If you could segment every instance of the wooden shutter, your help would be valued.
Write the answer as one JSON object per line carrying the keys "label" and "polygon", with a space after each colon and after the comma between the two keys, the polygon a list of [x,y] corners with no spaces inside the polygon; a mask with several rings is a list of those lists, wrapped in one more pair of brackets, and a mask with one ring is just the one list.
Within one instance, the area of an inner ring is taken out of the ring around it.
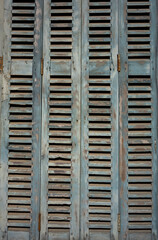
{"label": "wooden shutter", "polygon": [[0,167],[0,239],[6,240],[25,239],[89,239],[100,240],[104,239],[154,240],[158,239],[158,193],[157,184],[158,178],[157,103],[157,17],[157,0],[14,0],[1,0],[0,17],[0,79],[2,88],[0,90],[1,110],[0,154],[1,158]]}
{"label": "wooden shutter", "polygon": [[117,65],[118,43],[117,13],[118,1],[102,1],[86,0],[82,5],[82,19],[83,23],[82,38],[82,109],[81,150],[81,239],[117,239],[118,235],[117,226],[118,200],[118,104],[118,80]]}
{"label": "wooden shutter", "polygon": [[42,92],[43,96],[42,105],[42,148],[41,171],[42,180],[41,183],[41,239],[79,239],[79,217],[80,187],[80,73],[81,69],[80,62],[80,57],[81,7],[81,1],[75,0],[46,0],[44,3],[44,39],[43,43],[44,49],[44,64],[43,87]]}
{"label": "wooden shutter", "polygon": [[3,64],[4,66],[2,78],[2,105],[1,112],[2,116],[1,139],[1,198],[0,205],[1,209],[0,214],[0,239],[38,239],[39,232],[38,227],[39,202],[40,178],[40,127],[41,121],[40,117],[41,113],[41,98],[40,87],[41,79],[40,74],[41,42],[42,10],[41,1],[29,0],[22,1],[16,0],[6,0],[4,3],[4,36],[3,41],[4,45],[3,58]]}
{"label": "wooden shutter", "polygon": [[158,239],[157,230],[158,230],[157,207],[157,159],[157,101],[156,66],[157,40],[156,17],[156,1],[152,0],[143,1],[126,0],[128,1],[121,1],[120,10],[120,20],[119,24],[120,32],[120,47],[121,61],[120,84],[120,168],[120,178],[121,228],[120,239]]}

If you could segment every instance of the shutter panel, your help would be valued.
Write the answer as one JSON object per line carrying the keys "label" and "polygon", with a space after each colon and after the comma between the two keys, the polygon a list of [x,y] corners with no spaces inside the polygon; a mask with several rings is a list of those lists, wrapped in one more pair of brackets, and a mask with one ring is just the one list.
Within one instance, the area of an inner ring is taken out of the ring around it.
{"label": "shutter panel", "polygon": [[3,197],[1,199],[2,214],[1,218],[1,239],[37,239],[39,234],[37,225],[39,212],[40,166],[40,123],[41,107],[40,100],[41,96],[40,91],[40,84],[41,80],[40,73],[41,43],[41,20],[42,14],[40,1],[32,1],[7,0],[4,4],[4,70],[2,86],[2,109],[1,156],[2,166],[1,193]]}
{"label": "shutter panel", "polygon": [[[120,197],[121,207],[121,239],[135,239],[157,239],[157,186],[156,188],[157,175],[157,111],[156,107],[157,103],[156,70],[156,57],[157,45],[156,14],[156,1],[138,1],[128,0],[126,1],[121,1],[121,5],[120,34],[121,69],[120,78],[121,82],[120,91],[120,103],[121,107],[120,114],[121,130],[120,161],[121,169],[120,176],[123,193]],[[126,9],[126,14],[123,15],[123,9]]]}
{"label": "shutter panel", "polygon": [[[158,178],[158,149],[157,80],[157,0],[22,0],[1,0],[0,19],[0,55],[3,68],[0,72],[1,90],[0,149],[1,160],[0,165],[0,239],[7,240],[24,239],[90,239],[99,240],[104,239],[154,240],[158,239],[158,190],[157,186]],[[117,62],[120,56],[120,70]]]}
{"label": "shutter panel", "polygon": [[76,0],[57,1],[55,0],[48,0],[44,2],[44,73],[43,80],[42,127],[42,157],[41,174],[42,178],[41,187],[41,239],[79,239],[79,220],[80,184],[79,180],[80,176],[80,73],[81,69],[80,64],[80,36],[81,26],[80,22],[81,2]]}
{"label": "shutter panel", "polygon": [[117,11],[118,5],[117,1],[102,1],[86,0],[82,6],[83,31],[82,32],[82,117],[81,146],[81,239],[117,239],[117,224],[118,202],[118,137],[117,133],[118,129],[118,111],[117,107],[118,97],[118,83],[117,62],[118,44]]}

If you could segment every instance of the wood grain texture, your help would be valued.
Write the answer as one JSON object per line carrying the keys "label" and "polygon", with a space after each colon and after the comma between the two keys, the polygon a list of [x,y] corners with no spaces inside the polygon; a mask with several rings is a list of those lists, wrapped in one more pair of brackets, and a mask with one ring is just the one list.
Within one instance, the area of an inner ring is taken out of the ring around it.
{"label": "wood grain texture", "polygon": [[[0,77],[0,177],[0,239],[5,240],[21,239],[26,240],[39,239],[46,240],[50,239],[75,240],[81,239],[108,240],[156,240],[158,236],[158,189],[157,185],[158,177],[158,115],[157,111],[158,97],[158,53],[157,49],[158,33],[157,27],[158,21],[158,5],[156,0],[137,1],[133,0],[108,0],[104,1],[84,0],[66,0],[62,1],[44,0],[27,1],[0,0],[0,58],[3,54],[4,70]],[[121,66],[119,74],[117,68],[117,56],[119,52]],[[42,56],[44,61],[43,78],[41,74],[41,60]],[[121,229],[118,233],[118,213],[120,213]],[[41,216],[41,229],[39,229],[39,212]]]}
{"label": "wood grain texture", "polygon": [[88,49],[89,45],[88,32],[88,23],[89,19],[88,14],[89,9],[88,0],[82,2],[82,69],[82,84],[81,88],[82,90],[81,95],[82,93],[81,106],[81,158],[81,202],[80,209],[81,213],[80,217],[81,225],[81,239],[88,239],[89,237],[88,220],[88,188],[88,133],[88,88],[89,70],[89,66]]}
{"label": "wood grain texture", "polygon": [[7,203],[8,187],[7,183],[8,173],[8,147],[7,149],[8,143],[8,127],[9,123],[8,119],[9,103],[9,90],[10,68],[10,47],[11,41],[10,43],[11,11],[11,2],[13,1],[6,1],[2,3],[2,7],[4,7],[4,11],[3,28],[1,28],[2,33],[4,34],[3,37],[3,65],[4,65],[1,84],[2,93],[1,96],[1,116],[3,116],[1,119],[1,154],[0,165],[1,163],[0,172],[0,191],[1,189],[0,200],[1,209],[0,214],[0,238],[4,240],[6,240],[8,236],[7,221]]}
{"label": "wood grain texture", "polygon": [[49,99],[50,73],[51,66],[50,59],[50,21],[51,1],[49,0],[45,0],[44,3],[43,25],[43,51],[44,69],[42,81],[42,121],[41,154],[41,204],[40,208],[41,216],[41,229],[40,236],[41,240],[45,240],[48,239],[48,170],[49,152],[48,147],[49,149],[49,131],[48,127],[49,123],[49,102],[48,104]]}
{"label": "wood grain texture", "polygon": [[128,103],[127,89],[128,75],[128,68],[127,45],[127,1],[125,0],[120,0],[119,3],[119,49],[121,64],[121,71],[119,74],[119,124],[120,138],[119,145],[120,143],[119,165],[119,187],[120,215],[121,227],[120,231],[119,238],[123,240],[128,239],[128,197],[127,193],[128,177],[128,155],[127,157],[128,151],[127,140],[128,134],[127,136],[128,118],[128,107],[127,109]]}
{"label": "wood grain texture", "polygon": [[158,237],[158,187],[156,183],[158,182],[158,114],[157,110],[158,102],[158,74],[157,76],[158,70],[158,49],[157,45],[158,39],[158,30],[157,26],[158,22],[158,2],[154,0],[150,0],[151,8],[150,6],[151,14],[151,64],[151,69],[152,89],[152,100],[153,98],[152,105],[152,156],[152,182],[153,180],[152,187],[152,199],[153,197],[152,204],[153,204],[152,211],[152,240],[157,239]]}
{"label": "wood grain texture", "polygon": [[71,131],[72,135],[72,147],[71,158],[72,166],[71,164],[72,169],[71,184],[72,184],[71,191],[71,220],[70,239],[75,240],[79,239],[80,229],[80,156],[81,152],[80,145],[80,140],[81,112],[81,103],[80,105],[81,99],[81,0],[74,0],[72,9],[73,11],[72,16],[73,20],[72,35],[72,66],[71,70],[72,82],[72,123],[71,121],[72,127]]}
{"label": "wood grain texture", "polygon": [[111,95],[112,113],[111,117],[112,133],[111,144],[112,148],[111,157],[111,181],[112,179],[111,188],[111,196],[112,194],[111,203],[111,238],[117,240],[118,240],[118,224],[119,202],[119,142],[119,103],[118,105],[119,99],[119,74],[117,70],[117,64],[118,46],[119,48],[118,41],[119,34],[118,21],[118,14],[119,2],[119,0],[112,1],[112,10],[111,14],[112,20],[111,32],[112,36],[111,49],[111,90],[112,88]]}
{"label": "wood grain texture", "polygon": [[32,156],[33,166],[32,189],[31,203],[32,209],[32,219],[30,237],[32,239],[39,239],[38,219],[40,211],[40,187],[41,177],[40,173],[41,155],[41,116],[42,114],[41,109],[42,111],[41,99],[42,95],[41,94],[41,83],[42,79],[41,74],[41,61],[42,55],[43,31],[42,33],[43,25],[43,1],[41,0],[35,0],[35,14],[34,41],[33,64],[32,72],[33,78],[33,108],[32,117],[33,121],[32,132]]}

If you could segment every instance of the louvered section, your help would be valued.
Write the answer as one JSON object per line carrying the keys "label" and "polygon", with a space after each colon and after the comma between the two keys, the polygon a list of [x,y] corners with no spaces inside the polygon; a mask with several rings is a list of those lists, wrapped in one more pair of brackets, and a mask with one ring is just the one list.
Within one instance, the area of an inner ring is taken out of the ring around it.
{"label": "louvered section", "polygon": [[100,1],[90,0],[89,3],[89,58],[91,61],[98,60],[106,59],[110,59],[111,45],[111,1],[109,0],[104,0]]}
{"label": "louvered section", "polygon": [[31,191],[32,169],[32,96],[33,98],[32,89],[32,76],[11,76],[10,83],[10,90],[9,94],[10,98],[9,103],[9,126],[8,165],[8,226],[8,230],[19,231],[29,231],[31,218]]}
{"label": "louvered section", "polygon": [[150,62],[151,34],[150,30],[151,26],[150,11],[150,0],[145,0],[138,1],[132,0],[128,0],[127,4],[128,48],[128,57],[129,65],[135,62],[133,70],[129,70],[128,83],[128,227],[130,233],[151,233],[152,225],[152,146],[153,142],[152,137],[152,91],[151,87],[152,85],[150,73],[147,69],[150,69]]}
{"label": "louvered section", "polygon": [[56,0],[52,0],[51,3],[51,51],[50,55],[52,60],[70,60],[72,55],[72,0],[64,0],[66,1],[59,0],[61,1]]}
{"label": "louvered section", "polygon": [[130,232],[151,232],[152,226],[152,131],[151,127],[152,123],[152,104],[151,85],[151,81],[150,76],[129,76],[128,83],[128,200],[129,228]]}
{"label": "louvered section", "polygon": [[25,1],[17,0],[13,0],[12,5],[12,15],[11,36],[11,58],[12,60],[25,59],[33,59],[33,52],[34,44],[33,46],[34,36],[34,31],[35,11],[35,0],[23,0]]}
{"label": "louvered section", "polygon": [[88,101],[89,107],[88,123],[89,133],[89,147],[88,176],[89,206],[89,226],[90,234],[103,233],[110,231],[111,227],[111,82],[109,76],[90,76],[89,81],[89,96],[88,94],[89,103]]}
{"label": "louvered section", "polygon": [[135,59],[140,60],[150,59],[150,0],[141,1],[143,0],[138,1],[132,0],[128,0],[127,5],[127,12],[128,40],[128,56],[129,60]]}
{"label": "louvered section", "polygon": [[[111,51],[111,1],[109,0],[104,1],[89,0],[89,22],[88,26],[89,30],[88,34],[89,48],[89,60],[90,66],[88,86],[88,134],[88,175],[88,203],[89,207],[88,214],[88,223],[90,238],[94,239],[102,234],[104,236],[110,232],[111,228],[111,83],[107,61],[110,61]],[[105,74],[106,70],[107,68],[107,75]]]}
{"label": "louvered section", "polygon": [[71,125],[72,111],[71,107],[72,103],[72,81],[70,76],[51,76],[50,82],[49,109],[49,155],[48,178],[48,229],[53,232],[60,233],[68,233],[70,230],[70,222],[71,188],[71,153],[72,147],[71,134]]}

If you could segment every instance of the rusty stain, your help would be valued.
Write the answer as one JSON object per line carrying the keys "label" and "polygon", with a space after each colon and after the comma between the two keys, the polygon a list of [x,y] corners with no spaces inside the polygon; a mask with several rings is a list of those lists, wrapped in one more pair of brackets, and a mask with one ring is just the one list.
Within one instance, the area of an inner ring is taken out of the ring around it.
{"label": "rusty stain", "polygon": [[123,182],[126,180],[127,169],[126,160],[126,153],[125,142],[127,142],[128,131],[127,128],[123,127],[123,122],[122,124],[123,118],[127,116],[128,108],[127,101],[126,103],[127,95],[127,89],[125,85],[126,84],[123,84],[122,89],[122,93],[120,97],[120,117],[121,115],[120,122],[120,154],[120,177]]}
{"label": "rusty stain", "polygon": [[35,134],[37,142],[39,141],[39,133],[37,133]]}
{"label": "rusty stain", "polygon": [[[114,108],[113,110],[113,118],[115,121],[116,117],[116,113]],[[115,125],[113,123],[112,128],[112,132],[116,131],[115,130]]]}

